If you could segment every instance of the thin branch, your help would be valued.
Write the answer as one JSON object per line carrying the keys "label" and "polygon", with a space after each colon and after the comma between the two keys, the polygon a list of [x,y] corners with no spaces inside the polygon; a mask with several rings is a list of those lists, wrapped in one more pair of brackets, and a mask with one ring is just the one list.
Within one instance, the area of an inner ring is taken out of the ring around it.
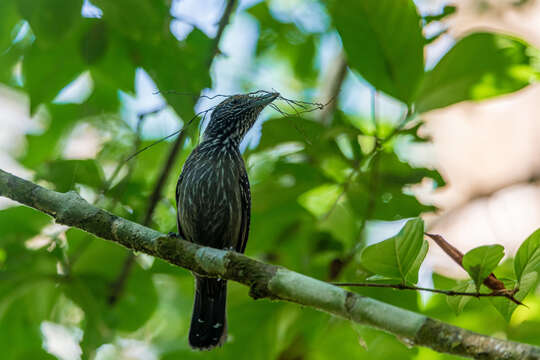
{"label": "thin branch", "polygon": [[343,84],[347,74],[347,63],[345,55],[343,51],[340,51],[334,60],[332,65],[324,76],[325,80],[323,82],[326,86],[321,90],[322,95],[321,96],[322,99],[336,99],[329,107],[324,108],[319,117],[319,121],[325,125],[330,125],[333,113],[337,105],[337,100],[338,96],[341,91]]}
{"label": "thin branch", "polygon": [[[515,293],[517,292],[516,289],[506,289],[504,284],[501,280],[497,279],[495,275],[492,272],[483,282],[483,284],[494,292],[504,294],[500,295],[505,297],[513,302],[519,305],[523,305],[523,303],[518,300],[514,297]],[[462,261],[463,255],[458,249],[453,246],[448,242],[440,235],[435,234],[425,233],[425,235],[429,237],[455,262],[461,267],[463,268]]]}
{"label": "thin branch", "polygon": [[443,294],[449,296],[460,296],[483,297],[508,297],[506,292],[494,291],[490,293],[470,292],[464,292],[451,290],[447,290],[428,288],[413,286],[406,285],[402,284],[389,284],[367,283],[343,282],[331,282],[331,284],[342,287],[346,286],[349,287],[363,287],[386,288],[391,288],[400,290],[404,290],[423,291]]}
{"label": "thin branch", "polygon": [[234,9],[236,4],[236,0],[228,0],[224,11],[222,15],[218,24],[218,29],[213,44],[209,60],[208,61],[208,65],[211,65],[215,57],[219,52],[219,44],[221,40],[225,27],[229,24],[230,18]]}
{"label": "thin branch", "polygon": [[0,196],[4,196],[52,216],[59,223],[80,228],[101,238],[115,242],[132,250],[139,251],[165,260],[174,265],[188,269],[202,275],[217,277],[238,282],[250,287],[250,295],[255,298],[267,298],[295,303],[329,313],[354,322],[383,330],[393,334],[413,345],[429,347],[437,351],[474,358],[491,359],[540,359],[540,347],[486,336],[416,313],[347,291],[333,285],[289,270],[285,268],[265,263],[235,252],[204,247],[181,239],[164,235],[159,232],[109,213],[90,204],[73,191],[62,193],[55,192],[0,170]]}
{"label": "thin branch", "polygon": [[129,251],[123,264],[120,272],[116,279],[110,286],[110,293],[107,299],[107,301],[110,306],[114,306],[116,304],[124,290],[126,283],[136,259],[135,253],[133,251]]}
{"label": "thin branch", "polygon": [[379,125],[377,119],[377,91],[374,87],[372,90],[371,101],[371,116],[375,131],[375,137],[378,138],[379,130]]}

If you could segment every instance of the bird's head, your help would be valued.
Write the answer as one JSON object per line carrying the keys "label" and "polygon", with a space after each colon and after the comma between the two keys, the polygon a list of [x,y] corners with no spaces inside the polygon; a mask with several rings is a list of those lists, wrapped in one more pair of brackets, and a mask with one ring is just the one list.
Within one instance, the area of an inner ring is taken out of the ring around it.
{"label": "bird's head", "polygon": [[263,95],[251,94],[240,94],[230,96],[219,104],[212,113],[210,122],[204,133],[204,140],[218,139],[231,141],[237,144],[239,144],[245,135],[254,124],[259,114],[263,109],[280,95],[279,93],[264,93]]}

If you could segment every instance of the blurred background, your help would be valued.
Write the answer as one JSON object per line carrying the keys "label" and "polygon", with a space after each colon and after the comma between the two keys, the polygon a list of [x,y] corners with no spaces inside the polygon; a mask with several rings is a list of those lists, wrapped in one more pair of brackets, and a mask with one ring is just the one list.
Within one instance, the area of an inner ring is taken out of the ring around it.
{"label": "blurred background", "polygon": [[[58,191],[75,190],[89,201],[112,212],[164,232],[176,231],[174,187],[183,162],[197,143],[206,121],[200,117],[179,136],[158,144],[125,163],[133,152],[181,128],[197,113],[218,104],[220,99],[197,98],[200,93],[208,96],[274,89],[289,99],[329,103],[324,109],[299,116],[284,100],[276,103],[290,117],[267,108],[242,145],[252,187],[253,209],[251,234],[246,254],[324,280],[362,281],[370,275],[357,261],[357,254],[363,247],[396,234],[407,217],[422,216],[429,232],[440,234],[463,252],[483,244],[502,244],[509,260],[523,241],[540,226],[540,159],[539,84],[534,83],[499,96],[457,103],[417,115],[401,128],[408,106],[372,86],[349,62],[334,23],[338,15],[324,2],[305,0],[240,1],[231,9],[224,0],[130,1],[44,1],[6,0],[0,6],[0,168]],[[230,284],[228,344],[210,353],[194,353],[186,345],[194,283],[190,273],[143,255],[132,256],[128,251],[78,230],[53,224],[47,216],[0,198],[0,346],[7,359],[185,359],[189,358],[306,359],[349,357],[372,359],[426,359],[453,358],[422,348],[411,348],[391,335],[289,304],[252,300],[243,286]],[[441,1],[415,0],[423,24],[425,67],[429,71],[464,35],[484,31],[513,35],[534,47],[540,47],[540,2],[533,0],[471,0]],[[485,334],[540,345],[540,291],[534,289],[512,316],[502,316],[484,300],[472,299],[458,316],[443,296],[365,288],[358,292]],[[420,271],[419,285],[451,288],[467,275],[433,244]],[[374,143],[389,137],[381,150],[374,151]],[[512,265],[501,265],[503,275]]]}

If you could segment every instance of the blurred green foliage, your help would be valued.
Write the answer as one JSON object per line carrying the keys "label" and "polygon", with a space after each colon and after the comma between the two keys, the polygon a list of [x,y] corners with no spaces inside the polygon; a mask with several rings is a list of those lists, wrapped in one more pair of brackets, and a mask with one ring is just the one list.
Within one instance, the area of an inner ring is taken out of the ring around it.
{"label": "blurred green foliage", "polygon": [[[330,121],[322,121],[317,111],[301,118],[276,116],[263,123],[259,143],[244,153],[252,185],[252,228],[247,254],[325,280],[362,281],[383,276],[405,283],[417,283],[419,267],[427,251],[421,219],[410,220],[398,235],[366,248],[366,223],[414,218],[435,208],[419,202],[407,187],[428,179],[438,188],[445,182],[436,170],[413,166],[397,153],[396,142],[426,142],[418,134],[423,112],[467,100],[480,100],[515,91],[538,79],[538,51],[522,40],[502,34],[474,33],[458,41],[431,71],[425,70],[424,47],[431,40],[423,38],[423,26],[452,14],[456,8],[447,7],[440,13],[421,18],[413,1],[343,0],[316,4],[330,22],[310,31],[299,22],[277,16],[267,2],[261,2],[232,16],[248,15],[259,24],[255,59],[285,66],[302,85],[301,94],[311,94],[326,71],[317,64],[323,37],[339,34],[352,76],[410,108],[402,123],[376,116],[372,119],[335,109]],[[57,191],[81,191],[99,206],[139,223],[147,211],[148,202],[171,143],[162,142],[125,165],[121,162],[136,148],[153,142],[125,122],[122,95],[133,94],[136,69],[144,69],[161,91],[175,89],[194,94],[213,86],[209,66],[215,56],[212,39],[196,27],[180,42],[170,32],[170,5],[167,0],[94,1],[104,14],[99,18],[81,17],[82,1],[4,0],[0,1],[0,82],[28,96],[30,110],[43,131],[29,134],[18,162],[34,172],[35,180]],[[231,283],[228,309],[231,339],[224,347],[209,353],[193,353],[187,345],[193,286],[191,275],[160,260],[138,256],[117,302],[111,305],[109,298],[129,253],[123,248],[76,229],[42,232],[51,222],[47,216],[22,206],[0,210],[0,345],[3,359],[55,358],[45,351],[40,327],[46,321],[83,329],[81,346],[85,360],[109,352],[109,358],[121,358],[122,339],[135,339],[151,345],[160,359],[220,358],[241,359],[319,359],[352,357],[370,359],[434,359],[453,358],[425,349],[409,348],[393,336],[307,309],[287,304],[249,299],[245,288]],[[488,300],[434,295],[422,302],[418,293],[384,289],[360,288],[359,293],[480,332],[540,345],[540,299],[536,293],[528,297],[529,309],[518,309],[506,299],[498,298],[491,301],[504,317],[496,315]],[[538,286],[540,244],[537,231],[519,250],[514,268],[489,249],[475,249],[466,255],[468,271],[475,281],[458,282],[433,273],[435,288],[474,291],[491,271],[501,275],[510,289],[519,284],[518,300]],[[198,140],[194,130],[182,149],[149,225],[163,232],[175,231],[174,187],[181,165]],[[95,159],[67,159],[63,149],[80,123],[99,130],[101,149]],[[90,95],[80,103],[62,103],[55,101],[60,91],[82,74],[90,75],[93,85]],[[194,115],[195,97],[164,92],[165,101],[183,121]],[[249,89],[255,72],[247,71],[242,85]],[[107,350],[104,344],[113,344],[116,350]],[[111,168],[120,170],[113,180]]]}

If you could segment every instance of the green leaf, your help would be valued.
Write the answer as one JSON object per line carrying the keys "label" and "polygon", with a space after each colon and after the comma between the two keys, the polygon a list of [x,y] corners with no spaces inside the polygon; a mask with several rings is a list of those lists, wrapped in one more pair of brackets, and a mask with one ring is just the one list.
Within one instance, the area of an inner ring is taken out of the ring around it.
{"label": "green leaf", "polygon": [[540,263],[540,229],[538,229],[534,232],[522,243],[515,256],[514,263],[514,268],[516,276],[518,283],[521,283],[521,278],[526,275],[532,272],[538,272],[538,266]]}
{"label": "green leaf", "polygon": [[31,35],[29,31],[24,38],[13,44],[0,55],[0,81],[10,86],[16,87],[20,87],[19,81],[16,79],[15,70],[16,65],[19,64],[21,59],[32,42]]}
{"label": "green leaf", "polygon": [[80,40],[80,46],[81,56],[85,63],[89,65],[94,64],[102,58],[108,47],[108,33],[106,23],[100,20],[89,19],[89,25],[87,31],[82,36]]}
{"label": "green leaf", "polygon": [[377,89],[382,91],[408,104],[413,101],[417,92],[424,69],[423,44],[424,40],[417,10],[412,0],[366,0],[360,1],[349,0],[345,1],[333,1],[329,9],[335,25],[342,39],[347,56],[349,66],[356,71]]}
{"label": "green leaf", "polygon": [[[103,320],[110,328],[128,331],[134,331],[143,325],[149,318],[156,308],[158,300],[157,295],[150,272],[143,270],[136,262],[128,276],[123,290],[117,303],[112,306],[107,302],[111,293],[111,287],[117,280],[123,268],[127,253],[123,248],[115,244],[96,239],[88,244],[72,267],[72,274],[82,280],[78,286],[84,286],[94,299],[94,303],[89,303],[76,297],[74,299],[83,309],[91,311],[99,311]],[[74,240],[80,241],[78,233],[70,234],[69,241]]]}
{"label": "green leaf", "polygon": [[[416,349],[407,346],[392,335],[376,329],[355,324],[350,324],[343,320],[337,321],[329,321],[327,327],[317,332],[317,336],[310,346],[317,349],[317,354],[313,357],[316,359],[348,359],[352,358],[364,360],[413,359],[418,358]],[[399,297],[402,293],[396,294],[396,291],[393,297]]]}
{"label": "green leaf", "polygon": [[15,26],[20,20],[19,16],[17,12],[16,5],[14,0],[4,0],[0,2],[0,53],[2,57],[6,49],[10,46],[12,41],[15,36],[14,31]]}
{"label": "green leaf", "polygon": [[54,359],[56,358],[46,354],[42,347],[42,339],[40,325],[42,321],[50,319],[51,313],[60,293],[53,281],[36,278],[39,274],[35,274],[20,283],[6,296],[0,298],[0,340],[0,347],[2,351],[2,358],[9,359]]}
{"label": "green leaf", "polygon": [[[466,305],[472,298],[471,296],[447,296],[447,302],[450,307],[456,315],[459,315],[463,310]],[[475,285],[473,281],[466,281],[460,283],[451,289],[454,291],[459,292],[475,292]]]}
{"label": "green leaf", "polygon": [[504,255],[504,248],[500,245],[488,245],[475,248],[466,253],[463,257],[462,265],[471,277],[475,284],[477,290],[478,292],[482,283],[494,270]]}
{"label": "green leaf", "polygon": [[208,70],[209,62],[211,58],[209,55],[212,44],[212,40],[198,29],[194,29],[181,44],[170,34],[157,43],[139,43],[132,49],[131,56],[140,57],[142,65],[155,82],[162,94],[180,117],[186,122],[193,116],[193,107],[197,98],[193,96],[181,96],[169,91],[180,89],[184,92],[191,92],[196,94],[203,89],[211,86],[211,80]]}
{"label": "green leaf", "polygon": [[[91,274],[106,278],[111,282],[115,280],[116,276],[121,270],[125,259],[127,255],[127,251],[119,245],[113,243],[100,240],[91,236],[95,240],[90,242],[72,266],[72,274],[79,276]],[[69,234],[68,242],[73,236],[76,243],[75,247],[85,240],[80,238],[83,233],[79,230]]]}
{"label": "green leaf", "polygon": [[[158,299],[156,290],[150,272],[142,269],[138,264],[135,264],[126,282],[118,302],[113,307],[109,306],[108,312],[106,320],[112,328],[124,331],[134,331],[143,325],[148,320],[155,310],[158,304]],[[105,288],[109,290],[110,286]]]}
{"label": "green leaf", "polygon": [[282,143],[291,143],[291,142],[303,144],[311,142],[315,144],[323,141],[322,136],[325,130],[323,125],[319,122],[307,119],[295,117],[282,117],[266,120],[262,126],[262,135],[259,143],[257,147],[257,151],[266,150]]}
{"label": "green leaf", "polygon": [[15,206],[0,211],[0,245],[4,245],[12,241],[16,241],[21,242],[29,239],[34,236],[38,235],[43,227],[51,223],[51,218],[43,213],[28,207],[22,206]]}
{"label": "green leaf", "polygon": [[52,101],[61,90],[77,77],[84,69],[83,61],[81,57],[78,45],[77,36],[70,36],[49,46],[46,46],[38,40],[33,43],[30,49],[23,58],[23,72],[25,87],[30,97],[30,109],[33,114],[40,103]]}
{"label": "green leaf", "polygon": [[298,198],[298,202],[305,208],[317,217],[321,217],[333,208],[336,202],[342,193],[342,187],[336,184],[325,184],[314,188],[303,194]]}
{"label": "green leaf", "polygon": [[404,283],[415,283],[417,280],[419,265],[425,256],[427,251],[426,241],[423,238],[424,223],[421,219],[417,218],[408,221],[398,234],[388,239],[373,245],[366,247],[361,254],[361,264],[368,270],[376,274],[385,276],[390,278],[399,279]]}
{"label": "green leaf", "polygon": [[157,41],[162,37],[169,35],[169,28],[167,23],[170,16],[168,9],[164,1],[132,0],[118,0],[114,1],[96,0],[92,2],[103,11],[103,19],[117,32],[127,37],[131,40],[142,42],[153,42]]}
{"label": "green leaf", "polygon": [[418,282],[418,276],[419,270],[426,256],[429,249],[429,244],[428,242],[424,240],[421,247],[420,251],[417,256],[408,273],[409,275],[407,279],[408,282],[415,284]]}
{"label": "green leaf", "polygon": [[[424,168],[414,168],[409,163],[401,161],[394,152],[383,152],[378,155],[377,174],[377,185],[374,191],[371,182],[371,173],[361,174],[347,187],[347,197],[358,216],[363,217],[370,214],[370,219],[393,220],[418,216],[423,212],[434,211],[434,207],[420,203],[413,194],[403,191],[406,185],[419,183],[425,178],[433,179],[438,186],[444,185],[444,181],[438,172]],[[374,201],[373,206],[369,212],[366,210],[371,201]]]}
{"label": "green leaf", "polygon": [[23,156],[18,159],[22,165],[30,168],[34,168],[38,165],[47,160],[51,160],[60,155],[62,150],[61,141],[72,129],[75,124],[74,118],[78,117],[80,105],[76,104],[47,104],[50,117],[50,121],[46,130],[40,134],[30,134],[26,136],[26,150]]}
{"label": "green leaf", "polygon": [[539,69],[535,67],[539,57],[538,50],[518,38],[500,34],[488,33],[473,33],[460,40],[439,62],[432,71],[427,73],[421,87],[417,102],[417,111],[424,112],[443,107],[467,100],[480,100],[517,91],[539,78]]}
{"label": "green leaf", "polygon": [[[112,88],[112,94],[113,98],[117,98],[117,89],[133,93],[135,81],[135,66],[130,58],[129,50],[124,40],[108,30],[104,36],[108,45],[103,51],[100,57],[95,59],[91,67],[91,71],[92,77],[96,83],[96,87],[94,91],[106,85]],[[100,52],[99,47],[93,51]],[[98,53],[92,56],[97,57]]]}
{"label": "green leaf", "polygon": [[[530,272],[523,275],[519,284],[519,290],[514,296],[518,301],[523,301],[529,292],[534,288],[537,283],[538,279],[538,272]],[[518,305],[506,298],[502,297],[494,297],[489,299],[493,305],[502,316],[509,322],[513,313]],[[518,285],[515,280],[502,280],[506,288],[511,289]]]}
{"label": "green leaf", "polygon": [[104,313],[100,304],[100,299],[96,298],[94,293],[88,288],[86,278],[73,277],[70,282],[63,287],[65,295],[83,310],[85,315],[84,320],[81,327],[84,332],[84,336],[80,345],[86,358],[93,358],[93,354],[100,345],[111,341],[112,333],[107,327],[103,319]]}
{"label": "green leaf", "polygon": [[88,160],[56,160],[43,164],[38,170],[36,174],[36,179],[48,181],[55,185],[55,189],[61,192],[65,192],[72,189],[75,183],[87,185],[96,189],[100,188],[103,183],[103,175],[101,169],[95,160],[86,159]]}
{"label": "green leaf", "polygon": [[79,230],[71,229],[66,233],[68,240],[68,252],[73,263],[71,272],[72,280],[64,285],[65,294],[85,311],[85,320],[82,325],[84,336],[81,346],[86,354],[92,354],[101,344],[112,341],[114,330],[133,332],[138,329],[146,323],[157,307],[158,299],[151,272],[143,270],[136,262],[133,266],[118,300],[113,306],[108,302],[112,288],[122,270],[127,254],[126,250],[115,244],[98,239]]}
{"label": "green leaf", "polygon": [[81,14],[81,9],[83,4],[83,0],[72,0],[68,1],[60,0],[17,0],[20,14],[28,21],[38,41],[49,44],[53,44],[60,41],[65,37],[71,35],[71,33],[82,19]]}

